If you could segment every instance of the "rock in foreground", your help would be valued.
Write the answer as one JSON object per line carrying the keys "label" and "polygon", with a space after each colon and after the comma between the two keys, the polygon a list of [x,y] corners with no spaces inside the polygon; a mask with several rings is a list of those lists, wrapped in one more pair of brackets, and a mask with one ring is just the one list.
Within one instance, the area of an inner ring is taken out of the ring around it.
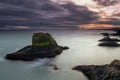
{"label": "rock in foreground", "polygon": [[109,65],[90,65],[86,66],[88,65],[78,66],[74,67],[73,70],[75,70],[83,72],[89,79],[90,80],[120,80],[120,60],[116,60],[112,61]]}
{"label": "rock in foreground", "polygon": [[56,56],[60,54],[61,53],[63,52],[61,51],[68,49],[68,48],[67,46],[63,47],[58,45],[51,35],[47,33],[34,33],[32,40],[32,45],[25,47],[20,50],[17,51],[13,53],[8,54],[4,57],[7,59],[14,60],[20,60],[29,61],[33,60],[37,58],[51,58]]}

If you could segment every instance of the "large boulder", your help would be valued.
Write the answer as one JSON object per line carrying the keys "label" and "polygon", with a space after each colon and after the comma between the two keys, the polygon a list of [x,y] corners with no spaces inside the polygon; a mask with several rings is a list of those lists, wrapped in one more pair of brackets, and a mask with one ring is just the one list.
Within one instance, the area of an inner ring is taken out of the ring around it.
{"label": "large boulder", "polygon": [[80,65],[73,68],[73,70],[75,70],[83,72],[89,79],[90,80],[120,80],[120,60],[116,60],[112,61],[108,66],[108,64],[104,65]]}
{"label": "large boulder", "polygon": [[120,60],[115,60],[113,61],[107,66],[106,67],[103,74],[102,75],[99,80],[120,80]]}
{"label": "large boulder", "polygon": [[59,46],[51,35],[47,33],[34,33],[33,37],[32,38],[32,45],[28,46],[25,47],[13,53],[8,54],[4,57],[7,59],[14,60],[20,60],[29,61],[34,60],[38,58],[46,58],[44,57],[48,58],[51,58],[56,56],[61,53],[62,53],[63,49],[64,50],[69,48],[66,46],[65,47]]}

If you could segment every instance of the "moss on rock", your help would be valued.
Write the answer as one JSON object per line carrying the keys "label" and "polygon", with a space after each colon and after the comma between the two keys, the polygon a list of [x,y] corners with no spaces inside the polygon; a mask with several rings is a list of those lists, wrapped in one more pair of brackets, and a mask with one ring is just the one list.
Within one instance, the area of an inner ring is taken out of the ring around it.
{"label": "moss on rock", "polygon": [[116,60],[112,61],[109,65],[85,65],[87,66],[83,65],[80,65],[73,68],[73,70],[75,70],[83,72],[89,79],[90,80],[120,80],[120,60]]}
{"label": "moss on rock", "polygon": [[54,40],[50,34],[46,33],[34,33],[33,37],[32,38],[32,46],[35,47],[42,47],[46,46],[57,45],[56,41]]}

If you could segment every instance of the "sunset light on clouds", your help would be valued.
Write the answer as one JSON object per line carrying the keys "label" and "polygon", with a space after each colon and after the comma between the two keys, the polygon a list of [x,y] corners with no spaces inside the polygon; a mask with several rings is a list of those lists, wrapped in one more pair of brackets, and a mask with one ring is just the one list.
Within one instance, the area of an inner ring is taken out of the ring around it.
{"label": "sunset light on clouds", "polygon": [[0,0],[0,80],[120,80],[120,0]]}
{"label": "sunset light on clouds", "polygon": [[43,29],[52,28],[64,28],[72,29],[71,28],[79,29],[83,29],[83,28],[83,24],[85,28],[84,29],[100,29],[109,28],[120,27],[120,0],[24,0],[11,0],[13,1],[7,0],[0,0],[0,18],[1,16],[0,23],[0,29],[8,28],[12,29],[13,28],[14,30],[14,27],[5,27],[8,26],[16,26],[16,28],[21,29],[19,26],[29,26],[29,28],[24,27],[26,28],[24,29],[36,29],[45,28]]}

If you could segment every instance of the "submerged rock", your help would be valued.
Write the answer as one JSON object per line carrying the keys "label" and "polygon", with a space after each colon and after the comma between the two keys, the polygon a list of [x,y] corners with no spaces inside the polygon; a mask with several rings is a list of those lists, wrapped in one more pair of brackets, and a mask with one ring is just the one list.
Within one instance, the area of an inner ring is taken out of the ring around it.
{"label": "submerged rock", "polygon": [[91,80],[120,80],[120,60],[116,60],[112,61],[109,65],[84,65],[80,66],[82,65],[74,67],[73,70],[81,71],[82,72]]}
{"label": "submerged rock", "polygon": [[64,50],[69,48],[65,46],[66,47],[59,46],[50,34],[46,33],[34,33],[33,37],[32,38],[32,45],[25,47],[20,50],[17,51],[13,53],[8,54],[4,57],[7,59],[14,60],[20,60],[29,61],[33,60],[37,58],[46,58],[44,57],[50,58],[54,57],[61,53],[62,53],[63,49]]}
{"label": "submerged rock", "polygon": [[58,70],[59,69],[56,64],[55,66],[54,64],[53,68],[54,70]]}

